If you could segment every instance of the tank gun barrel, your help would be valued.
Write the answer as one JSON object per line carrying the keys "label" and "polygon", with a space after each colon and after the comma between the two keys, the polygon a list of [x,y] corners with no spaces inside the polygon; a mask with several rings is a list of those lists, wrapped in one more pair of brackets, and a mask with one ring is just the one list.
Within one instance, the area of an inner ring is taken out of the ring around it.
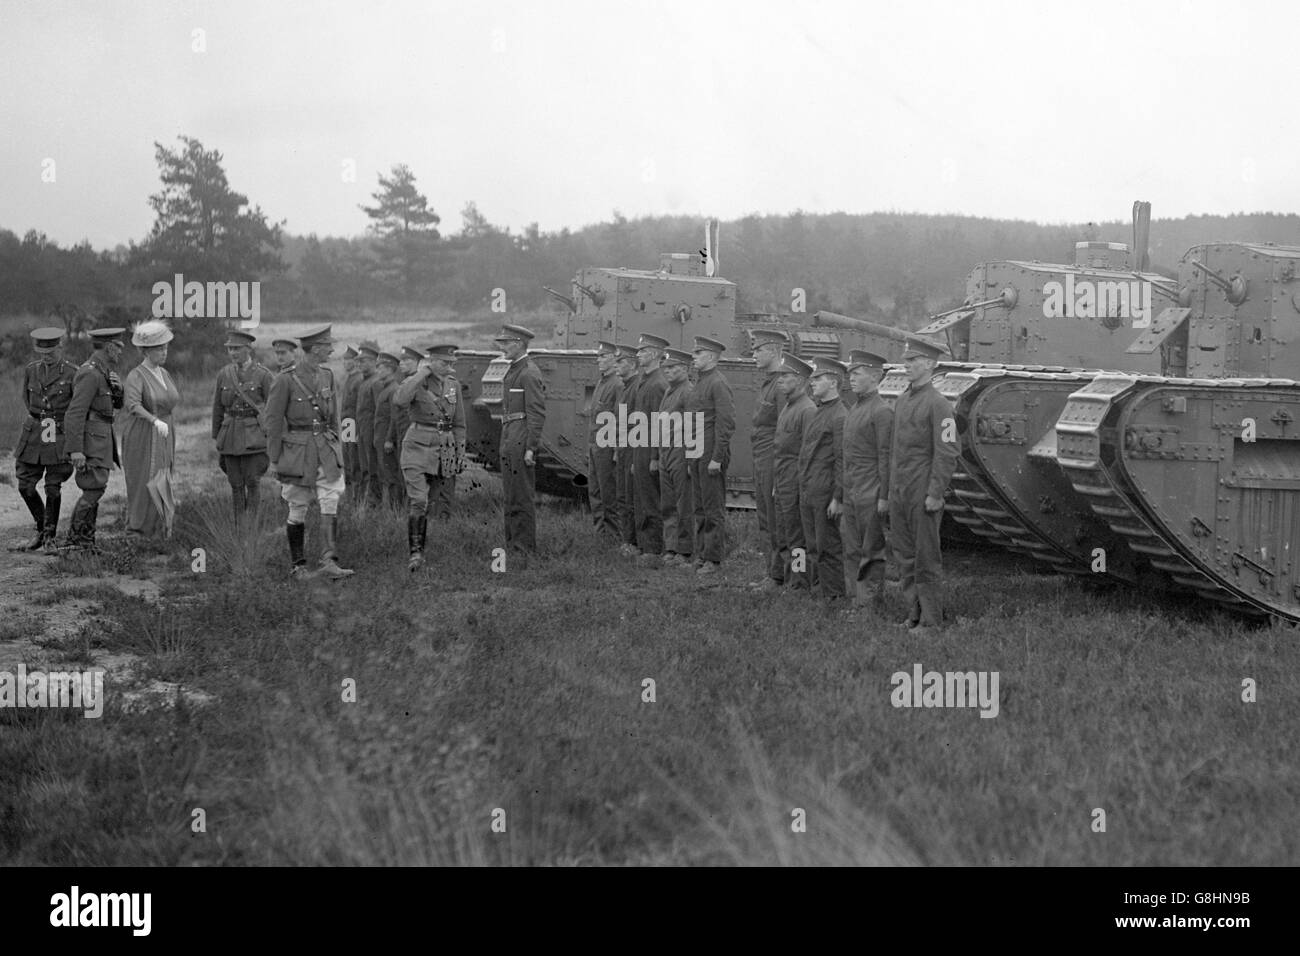
{"label": "tank gun barrel", "polygon": [[577,313],[577,305],[573,299],[547,286],[543,286],[544,291],[567,306],[570,312]]}
{"label": "tank gun barrel", "polygon": [[900,342],[906,342],[908,337],[906,333],[899,329],[881,325],[869,321],[822,310],[813,315],[813,325],[862,331]]}
{"label": "tank gun barrel", "polygon": [[603,292],[591,289],[581,283],[575,282],[575,287],[588,297],[597,308],[602,307],[605,301],[605,296]]}
{"label": "tank gun barrel", "polygon": [[1199,270],[1214,284],[1227,293],[1231,288],[1231,282],[1225,279],[1199,261],[1192,260],[1190,264],[1195,268]]}
{"label": "tank gun barrel", "polygon": [[1205,275],[1207,279],[1222,290],[1229,303],[1236,305],[1242,304],[1247,299],[1247,290],[1246,281],[1239,274],[1227,280],[1197,260],[1191,260],[1190,264]]}
{"label": "tank gun barrel", "polygon": [[1153,280],[1143,273],[1134,271],[1131,274],[1136,278],[1149,283],[1155,291],[1177,302],[1179,295],[1179,291],[1177,287],[1173,285],[1166,284],[1157,280]]}

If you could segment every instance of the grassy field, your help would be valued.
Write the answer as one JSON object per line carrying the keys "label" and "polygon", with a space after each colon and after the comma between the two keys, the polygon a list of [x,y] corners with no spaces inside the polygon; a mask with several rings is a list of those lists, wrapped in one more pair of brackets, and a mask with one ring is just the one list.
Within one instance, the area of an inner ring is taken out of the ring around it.
{"label": "grassy field", "polygon": [[[290,584],[278,507],[268,503],[258,535],[235,536],[219,483],[184,504],[158,605],[104,589],[93,593],[101,608],[67,647],[109,647],[142,655],[152,675],[215,694],[213,705],[127,714],[110,698],[102,721],[32,710],[0,710],[0,857],[18,864],[1194,864],[1300,863],[1300,722],[1290,687],[1300,656],[1294,632],[1250,625],[1201,608],[1040,574],[1010,558],[967,552],[948,555],[951,628],[935,639],[917,642],[892,625],[901,611],[849,618],[808,597],[755,597],[742,586],[761,572],[752,514],[730,517],[736,545],[720,587],[699,590],[690,574],[635,567],[594,535],[582,509],[556,503],[538,516],[543,557],[494,573],[493,549],[501,545],[500,497],[492,480],[462,495],[462,515],[430,530],[430,565],[417,577],[406,575],[403,525],[393,515],[366,508],[343,517],[343,557],[358,573],[344,584]],[[891,674],[922,669],[1000,672],[1000,711],[988,720],[973,709],[899,709],[891,705]],[[1242,703],[1244,677],[1258,682],[1258,703]],[[193,547],[207,549],[207,571],[192,571]],[[1106,810],[1106,832],[1092,831],[1095,807]],[[191,831],[197,808],[206,814],[206,833]],[[313,515],[307,554],[320,547]],[[344,681],[355,681],[355,702],[344,702]],[[64,560],[55,573],[89,570]],[[801,809],[807,831],[791,829]]]}

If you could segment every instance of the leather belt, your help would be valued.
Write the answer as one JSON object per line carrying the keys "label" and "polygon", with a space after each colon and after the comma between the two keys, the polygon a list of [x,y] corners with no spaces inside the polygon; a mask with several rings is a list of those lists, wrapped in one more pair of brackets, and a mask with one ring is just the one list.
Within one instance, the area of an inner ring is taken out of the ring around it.
{"label": "leather belt", "polygon": [[106,415],[93,409],[88,411],[88,417],[101,423],[114,424],[115,420],[112,415]]}
{"label": "leather belt", "polygon": [[319,434],[333,434],[331,429],[319,423],[314,423],[310,426],[290,426],[286,431]]}
{"label": "leather belt", "polygon": [[514,413],[508,413],[504,415],[502,419],[503,423],[507,423],[515,421],[520,421],[526,419],[526,412],[518,412]]}
{"label": "leather belt", "polygon": [[431,428],[443,432],[449,432],[453,430],[453,426],[449,424],[439,423],[431,423],[412,421],[411,427]]}
{"label": "leather belt", "polygon": [[227,410],[226,414],[232,418],[247,419],[254,419],[258,417],[258,413],[255,411],[243,412],[238,412],[231,410]]}
{"label": "leather belt", "polygon": [[48,418],[53,418],[56,423],[61,426],[63,423],[63,416],[61,415],[57,416],[50,412],[36,413],[29,410],[29,414],[32,419],[42,422]]}

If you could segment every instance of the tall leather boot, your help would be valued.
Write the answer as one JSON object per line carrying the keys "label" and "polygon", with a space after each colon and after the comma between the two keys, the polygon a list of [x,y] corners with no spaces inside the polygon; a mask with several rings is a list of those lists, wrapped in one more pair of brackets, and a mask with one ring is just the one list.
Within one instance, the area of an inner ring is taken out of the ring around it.
{"label": "tall leather boot", "polygon": [[408,515],[408,547],[409,553],[408,570],[414,574],[423,563],[425,524],[426,519],[422,516]]}
{"label": "tall leather boot", "polygon": [[35,522],[36,527],[35,536],[30,540],[12,550],[30,551],[39,549],[45,541],[45,507],[37,491],[33,489],[29,491],[19,491]]}
{"label": "tall leather boot", "polygon": [[61,509],[61,494],[53,492],[47,492],[44,514],[44,546],[47,551],[53,550]]}
{"label": "tall leather boot", "polygon": [[324,548],[322,556],[322,564],[318,573],[330,578],[340,578],[351,576],[355,571],[340,567],[337,558],[337,515],[321,515],[321,522],[322,535],[324,540]]}
{"label": "tall leather boot", "polygon": [[231,485],[232,508],[234,517],[237,525],[239,523],[245,510],[246,504],[245,491],[243,486],[235,485]]}
{"label": "tall leather boot", "polygon": [[305,579],[312,576],[307,568],[304,553],[305,524],[286,523],[286,532],[291,558],[291,577],[298,579]]}
{"label": "tall leather boot", "polygon": [[245,513],[251,523],[256,525],[260,506],[260,484],[254,484],[245,486]]}

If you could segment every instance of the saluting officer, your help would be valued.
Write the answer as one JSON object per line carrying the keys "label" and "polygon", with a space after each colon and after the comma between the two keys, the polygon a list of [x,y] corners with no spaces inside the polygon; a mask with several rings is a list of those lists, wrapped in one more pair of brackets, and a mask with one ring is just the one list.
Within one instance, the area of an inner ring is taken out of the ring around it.
{"label": "saluting officer", "polygon": [[[65,415],[72,398],[77,366],[63,359],[61,345],[64,330],[56,327],[44,327],[31,332],[34,350],[38,358],[25,366],[22,391],[29,415],[22,427],[15,451],[15,469],[19,493],[35,521],[36,531],[34,538],[15,550],[30,551],[53,546],[61,508],[61,486],[72,474],[73,468],[65,448]],[[45,500],[41,499],[36,487],[44,476]]]}
{"label": "saluting officer", "polygon": [[599,447],[596,440],[602,414],[610,414],[616,416],[623,389],[621,380],[617,374],[618,346],[611,341],[600,341],[598,345],[597,366],[601,377],[594,389],[589,412],[588,445],[589,449],[590,475],[587,490],[594,524],[598,531],[612,535],[616,538],[620,536],[619,499],[615,473],[615,460],[616,446]]}
{"label": "saluting officer", "polygon": [[662,425],[661,441],[664,445],[652,449],[651,471],[658,473],[665,555],[663,561],[666,566],[690,567],[694,550],[694,508],[683,427],[674,425],[673,414],[684,426],[687,400],[691,389],[689,373],[693,360],[690,352],[666,347],[661,367],[668,386],[658,411]]}
{"label": "saluting officer", "polygon": [[901,586],[908,613],[902,624],[914,634],[922,637],[943,623],[940,529],[945,491],[955,469],[959,455],[953,406],[932,385],[934,370],[943,350],[935,344],[917,339],[909,339],[902,357],[910,384],[895,402],[889,490],[890,500],[891,545],[899,566]]}
{"label": "saluting officer", "polygon": [[783,584],[783,572],[779,541],[779,521],[773,485],[774,459],[774,438],[777,421],[783,404],[783,396],[776,383],[782,374],[780,367],[782,350],[789,342],[789,336],[781,330],[757,329],[751,333],[754,345],[753,354],[758,370],[765,375],[759,389],[751,423],[751,441],[759,535],[767,549],[766,574],[756,586],[756,590],[770,590]]}
{"label": "saluting officer", "polygon": [[545,387],[541,372],[527,354],[528,343],[535,334],[521,326],[506,324],[495,340],[511,363],[503,379],[504,409],[500,449],[500,458],[504,498],[504,530],[507,547],[531,552],[536,549],[535,504],[534,500],[536,456],[540,447],[546,416]]}
{"label": "saluting officer", "polygon": [[857,398],[856,404],[847,411],[843,434],[844,492],[841,534],[844,545],[845,583],[855,605],[864,606],[871,602],[878,609],[883,607],[887,550],[885,528],[889,507],[889,476],[894,410],[879,396],[878,387],[884,373],[885,358],[867,351],[852,349],[848,363],[850,385]]}
{"label": "saluting officer", "polygon": [[77,369],[73,386],[73,395],[65,416],[65,449],[75,470],[75,480],[82,493],[72,512],[68,545],[73,548],[96,551],[95,536],[99,502],[104,493],[111,468],[121,463],[113,429],[114,411],[123,406],[124,390],[116,369],[124,348],[124,328],[104,328],[89,331],[94,351],[88,360]]}
{"label": "saluting officer", "polygon": [[393,400],[396,409],[408,414],[410,423],[401,444],[401,463],[408,503],[408,526],[409,570],[415,572],[423,562],[428,517],[432,515],[443,520],[450,519],[454,511],[456,476],[463,470],[465,458],[466,421],[459,383],[453,373],[456,348],[452,345],[437,345],[429,348],[427,358],[422,358],[415,373],[398,386]]}
{"label": "saluting officer", "polygon": [[698,412],[703,414],[703,455],[691,462],[692,492],[696,516],[697,575],[717,574],[725,552],[725,534],[726,471],[729,463],[729,443],[735,427],[735,411],[731,387],[717,367],[726,345],[713,339],[698,336],[694,338],[693,363],[698,373],[697,382],[687,398],[686,412],[693,415]]}
{"label": "saluting officer", "polygon": [[319,573],[331,578],[349,577],[354,571],[339,567],[337,553],[338,535],[337,518],[339,500],[345,488],[340,430],[340,399],[332,370],[325,366],[333,349],[330,324],[304,334],[301,340],[303,355],[296,367],[279,374],[274,380],[266,411],[270,464],[282,486],[281,494],[289,507],[286,530],[292,564],[291,576],[302,579],[313,575],[307,571],[304,553],[305,525],[308,507],[314,500],[319,505],[324,546]]}
{"label": "saluting officer", "polygon": [[808,551],[814,586],[819,593],[832,600],[843,597],[845,589],[842,543],[839,528],[843,497],[843,459],[842,445],[845,410],[840,397],[840,387],[846,368],[839,360],[819,356],[814,359],[810,383],[815,409],[807,422],[802,439],[800,455],[800,504],[804,538]]}
{"label": "saluting officer", "polygon": [[274,377],[270,370],[253,359],[254,336],[244,331],[231,330],[224,345],[231,362],[220,369],[216,380],[212,410],[212,435],[217,444],[220,466],[231,488],[234,516],[238,522],[247,512],[256,515],[259,502],[260,480],[269,467],[263,417]]}
{"label": "saluting officer", "polygon": [[[651,471],[652,451],[648,441],[644,446],[631,449],[634,494],[634,521],[637,532],[637,549],[650,561],[658,565],[664,546],[664,532],[661,508],[659,476]],[[667,388],[667,383],[660,365],[664,349],[670,345],[668,340],[653,334],[640,334],[638,342],[637,357],[639,376],[633,397],[625,402],[628,406],[629,415],[635,412],[643,415],[648,427],[650,422],[659,411]]]}
{"label": "saluting officer", "polygon": [[[397,388],[393,394],[393,408],[389,433],[389,439],[395,447],[398,460],[399,490],[402,507],[405,508],[407,501],[405,481],[401,463],[401,452],[403,440],[410,425],[410,406],[400,406],[396,401]],[[399,353],[398,387],[409,380],[416,372],[420,363],[426,359],[427,354],[426,350],[412,346],[404,346]]]}
{"label": "saluting officer", "polygon": [[[620,535],[623,542],[619,549],[621,554],[628,556],[636,555],[637,530],[634,516],[635,508],[635,487],[633,481],[632,463],[633,457],[630,449],[615,447],[615,461]],[[625,408],[634,397],[640,377],[636,345],[618,345],[619,355],[616,365],[622,386],[619,404]]]}
{"label": "saluting officer", "polygon": [[808,379],[813,370],[812,366],[790,353],[782,353],[778,368],[780,372],[777,385],[785,403],[780,413],[774,434],[773,475],[774,495],[777,507],[780,552],[785,586],[804,590],[809,587],[807,546],[804,538],[800,498],[799,465],[803,434],[816,407],[807,393]]}

